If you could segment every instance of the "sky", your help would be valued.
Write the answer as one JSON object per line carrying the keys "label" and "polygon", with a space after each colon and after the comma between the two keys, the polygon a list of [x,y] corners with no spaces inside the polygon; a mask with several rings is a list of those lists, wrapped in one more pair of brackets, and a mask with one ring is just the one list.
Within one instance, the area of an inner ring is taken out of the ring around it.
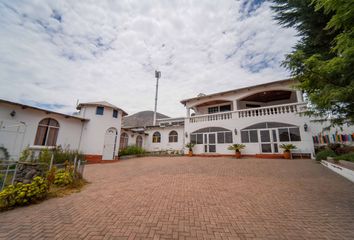
{"label": "sky", "polygon": [[144,110],[154,110],[155,83],[154,70],[161,71],[159,90],[158,111],[172,117],[185,116],[185,110],[180,100],[197,96],[200,93],[208,94],[288,78],[290,73],[280,65],[285,55],[291,51],[297,40],[295,29],[283,29],[272,18],[274,14],[270,9],[271,3],[263,0],[235,0],[231,1],[199,0],[192,1],[178,0],[152,1],[96,0],[55,1],[39,0],[25,1],[11,0],[0,0],[0,98],[66,113],[74,113],[77,100],[84,102],[105,100],[120,107],[130,114]]}

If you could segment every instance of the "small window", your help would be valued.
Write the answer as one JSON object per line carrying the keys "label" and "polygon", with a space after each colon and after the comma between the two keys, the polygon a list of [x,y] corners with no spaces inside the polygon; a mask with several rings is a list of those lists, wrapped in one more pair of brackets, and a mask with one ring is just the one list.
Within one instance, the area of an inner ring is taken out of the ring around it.
{"label": "small window", "polygon": [[220,112],[221,112],[231,111],[231,105],[222,105],[224,106],[220,106]]}
{"label": "small window", "polygon": [[36,136],[35,140],[34,145],[47,146],[55,146],[57,140],[59,128],[59,124],[55,119],[47,118],[42,120],[41,120],[38,125]]}
{"label": "small window", "polygon": [[169,142],[178,142],[178,133],[175,131],[171,131],[169,134]]}
{"label": "small window", "polygon": [[152,140],[153,143],[160,143],[161,141],[161,134],[158,132],[154,132]]}
{"label": "small window", "polygon": [[232,143],[233,141],[232,137],[232,133],[230,130],[229,132],[225,132],[225,143]]}
{"label": "small window", "polygon": [[136,146],[140,148],[142,148],[143,142],[142,136],[138,135],[136,138]]}
{"label": "small window", "polygon": [[203,134],[201,133],[202,134],[197,134],[197,144],[203,144]]}
{"label": "small window", "polygon": [[258,141],[258,135],[257,130],[251,130],[249,131],[250,141],[252,143],[257,143]]}
{"label": "small window", "polygon": [[248,131],[241,131],[241,142],[244,143],[249,143],[249,135]]}
{"label": "small window", "polygon": [[118,111],[117,110],[113,110],[113,118],[118,118]]}
{"label": "small window", "polygon": [[96,111],[96,115],[103,115],[104,111],[104,107],[98,106],[97,105]]}
{"label": "small window", "polygon": [[196,144],[197,142],[197,134],[190,134],[191,143]]}
{"label": "small window", "polygon": [[125,149],[128,145],[128,141],[129,139],[128,134],[123,132],[120,137],[120,144],[119,148],[121,149]]}
{"label": "small window", "polygon": [[290,136],[291,141],[301,141],[300,132],[299,128],[289,128]]}
{"label": "small window", "polygon": [[286,142],[290,141],[289,136],[288,128],[280,128],[278,129],[279,133],[279,141],[282,142]]}
{"label": "small window", "polygon": [[219,112],[219,107],[217,106],[215,107],[209,107],[208,110],[209,115],[210,114]]}

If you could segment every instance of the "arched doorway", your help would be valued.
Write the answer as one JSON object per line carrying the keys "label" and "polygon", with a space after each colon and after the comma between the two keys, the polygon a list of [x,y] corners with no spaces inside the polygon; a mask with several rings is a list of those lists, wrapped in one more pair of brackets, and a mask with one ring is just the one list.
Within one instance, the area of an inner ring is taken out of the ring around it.
{"label": "arched doorway", "polygon": [[117,129],[113,128],[109,128],[106,132],[105,134],[104,141],[104,145],[102,157],[102,160],[113,160],[115,156],[116,150],[117,136],[118,132]]}

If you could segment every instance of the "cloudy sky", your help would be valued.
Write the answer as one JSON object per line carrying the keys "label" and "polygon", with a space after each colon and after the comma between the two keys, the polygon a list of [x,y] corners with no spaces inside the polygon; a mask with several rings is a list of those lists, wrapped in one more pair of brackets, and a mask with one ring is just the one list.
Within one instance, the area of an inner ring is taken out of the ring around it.
{"label": "cloudy sky", "polygon": [[173,117],[184,116],[185,112],[183,105],[178,102],[182,99],[192,97],[200,93],[210,93],[287,78],[290,74],[279,65],[296,41],[296,32],[292,29],[283,29],[273,21],[269,2],[262,0],[235,0],[229,1],[201,0],[189,1],[177,0],[153,1],[93,0],[57,1],[35,0],[30,1],[0,0],[0,98],[33,105],[66,113],[73,112],[78,98],[80,102],[106,100],[122,108],[130,114],[143,110],[153,110],[155,85],[154,70],[158,69],[163,73],[160,82],[158,111]]}

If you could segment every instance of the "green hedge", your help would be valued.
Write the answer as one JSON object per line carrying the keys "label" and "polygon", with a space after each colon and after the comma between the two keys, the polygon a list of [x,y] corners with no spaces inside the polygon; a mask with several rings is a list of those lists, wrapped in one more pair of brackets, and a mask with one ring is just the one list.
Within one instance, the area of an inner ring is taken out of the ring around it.
{"label": "green hedge", "polygon": [[316,154],[316,160],[318,161],[322,160],[326,160],[328,156],[329,157],[335,157],[337,156],[335,152],[334,151],[330,149],[326,149],[326,150],[321,151]]}
{"label": "green hedge", "polygon": [[141,155],[146,153],[146,151],[142,148],[132,145],[130,146],[129,146],[119,151],[119,156],[132,155]]}
{"label": "green hedge", "polygon": [[338,160],[344,160],[354,162],[354,153],[347,153],[349,154],[345,154],[338,156],[337,156],[333,159]]}

